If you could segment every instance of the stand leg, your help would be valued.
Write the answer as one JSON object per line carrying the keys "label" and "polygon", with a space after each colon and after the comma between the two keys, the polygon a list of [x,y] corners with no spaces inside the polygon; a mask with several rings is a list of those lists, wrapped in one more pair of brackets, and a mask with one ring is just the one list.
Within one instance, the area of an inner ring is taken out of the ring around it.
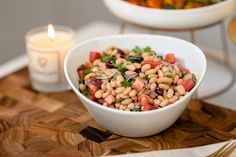
{"label": "stand leg", "polygon": [[194,45],[196,41],[195,40],[195,34],[194,30],[190,30],[190,40]]}
{"label": "stand leg", "polygon": [[[196,40],[195,39],[195,34],[194,30],[190,30],[190,39],[191,43],[195,44]],[[198,98],[198,90],[197,90],[194,96],[196,97],[194,98]]]}
{"label": "stand leg", "polygon": [[221,39],[223,52],[223,61],[225,65],[231,64],[230,63],[230,58],[228,46],[227,39],[225,33],[225,27],[224,22],[223,20],[220,24]]}
{"label": "stand leg", "polygon": [[121,21],[120,23],[120,27],[119,34],[124,34],[125,32],[126,22],[125,21]]}

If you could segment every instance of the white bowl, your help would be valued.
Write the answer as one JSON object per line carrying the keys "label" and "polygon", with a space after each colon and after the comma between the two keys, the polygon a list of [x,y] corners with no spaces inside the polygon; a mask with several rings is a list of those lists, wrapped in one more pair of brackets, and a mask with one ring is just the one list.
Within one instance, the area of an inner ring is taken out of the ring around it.
{"label": "white bowl", "polygon": [[212,5],[204,7],[192,9],[171,10],[163,9],[156,9],[139,6],[126,2],[122,0],[104,0],[106,5],[111,12],[120,18],[126,21],[144,26],[155,28],[164,29],[186,29],[202,27],[215,23],[223,19],[232,14],[236,12],[236,0],[226,0],[222,2]]}
{"label": "white bowl", "polygon": [[[113,35],[115,36],[110,36],[93,39],[80,43],[72,49],[66,57],[64,64],[64,69],[66,77],[71,87],[94,118],[101,126],[117,134],[130,137],[142,137],[152,135],[160,132],[167,128],[175,122],[181,114],[202,80],[206,70],[206,59],[202,51],[197,47],[189,42],[176,38],[164,36],[144,35]],[[78,83],[77,68],[84,62],[89,60],[89,52],[92,50],[103,50],[111,44],[114,44],[118,47],[131,49],[138,45],[138,46],[143,47],[149,46],[159,54],[165,54],[172,51],[176,56],[182,60],[182,63],[194,73],[195,73],[198,81],[195,87],[183,98],[175,103],[163,108],[144,112],[129,112],[116,110],[111,108],[105,107],[95,102],[90,100],[78,91]]]}

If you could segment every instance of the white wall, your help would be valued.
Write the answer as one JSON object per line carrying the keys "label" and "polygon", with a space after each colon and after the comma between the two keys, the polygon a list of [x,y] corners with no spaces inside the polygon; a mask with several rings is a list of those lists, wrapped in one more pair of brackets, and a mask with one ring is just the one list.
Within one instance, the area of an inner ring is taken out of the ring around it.
{"label": "white wall", "polygon": [[[103,4],[102,0],[37,0],[0,0],[0,64],[9,60],[21,54],[25,53],[25,44],[24,37],[27,31],[31,29],[40,25],[44,25],[50,22],[53,22],[57,24],[67,25],[75,29],[78,29],[82,26],[91,22],[101,20],[110,22],[118,24],[119,20],[108,11]],[[220,35],[218,31],[218,27],[210,29],[197,32],[197,42],[208,46],[220,48]],[[185,33],[169,33],[165,32],[163,33],[187,39],[189,34]],[[236,52],[236,48],[229,42],[230,50]]]}

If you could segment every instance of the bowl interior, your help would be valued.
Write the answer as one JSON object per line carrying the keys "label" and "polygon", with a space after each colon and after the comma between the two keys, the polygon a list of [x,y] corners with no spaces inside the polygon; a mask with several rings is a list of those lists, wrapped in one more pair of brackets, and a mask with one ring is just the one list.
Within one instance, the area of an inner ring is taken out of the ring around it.
{"label": "bowl interior", "polygon": [[158,54],[163,55],[170,52],[174,53],[182,65],[183,65],[196,75],[196,76],[199,83],[202,79],[206,69],[206,60],[204,55],[200,49],[194,45],[186,41],[179,39],[171,37],[166,36],[148,35],[114,35],[116,36],[111,36],[94,39],[81,43],[74,47],[71,51],[67,56],[65,60],[65,72],[68,80],[70,84],[74,90],[78,87],[78,76],[76,70],[79,66],[89,59],[89,51],[99,51],[103,50],[109,46],[109,45],[113,44],[120,48],[127,48],[132,49],[136,46],[143,47],[149,46]]}

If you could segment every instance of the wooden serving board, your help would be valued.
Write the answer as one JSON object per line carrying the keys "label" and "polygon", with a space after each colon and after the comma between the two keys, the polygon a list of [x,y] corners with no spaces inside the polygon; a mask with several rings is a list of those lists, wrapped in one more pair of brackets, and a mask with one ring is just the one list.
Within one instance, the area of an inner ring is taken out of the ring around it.
{"label": "wooden serving board", "polygon": [[231,110],[209,104],[199,100],[192,100],[182,115],[175,124],[168,129],[157,135],[145,138],[128,138],[115,135],[99,126],[89,114],[77,97],[72,91],[52,94],[41,93],[33,90],[31,87],[27,69],[23,69],[0,80],[0,157],[11,157],[15,156],[20,157],[38,157],[81,157],[133,153],[156,150],[162,150],[200,146],[219,142],[227,140],[231,138],[236,138],[236,111]]}

